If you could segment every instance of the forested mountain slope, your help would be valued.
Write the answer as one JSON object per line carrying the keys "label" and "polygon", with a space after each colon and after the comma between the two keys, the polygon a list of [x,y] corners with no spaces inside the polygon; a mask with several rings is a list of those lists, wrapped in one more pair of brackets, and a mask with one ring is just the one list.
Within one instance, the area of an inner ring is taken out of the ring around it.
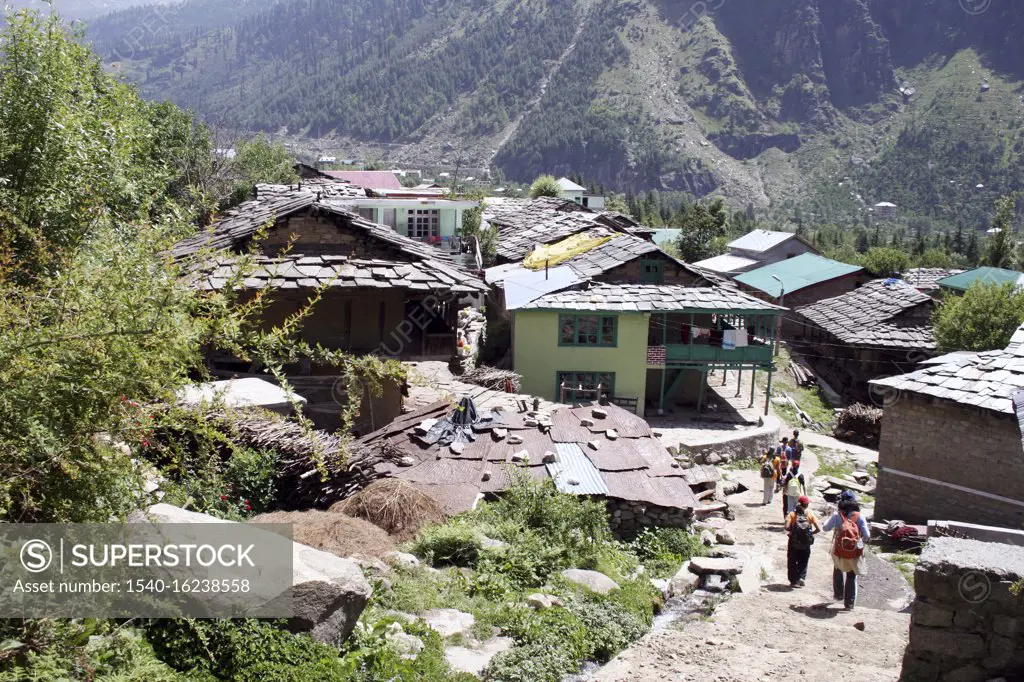
{"label": "forested mountain slope", "polygon": [[791,217],[798,207],[805,215],[850,220],[876,201],[893,200],[910,211],[955,222],[974,212],[972,201],[991,207],[991,196],[978,197],[977,184],[994,193],[1017,188],[1022,176],[1020,130],[1024,51],[1018,38],[1024,14],[1005,0],[734,0],[693,4],[666,0],[280,0],[186,0],[160,30],[126,41],[147,8],[136,8],[93,21],[88,32],[113,66],[151,97],[169,97],[227,128],[317,137],[321,146],[411,165],[458,157],[468,166],[493,163],[512,179],[528,180],[540,172],[582,173],[588,180],[624,190],[654,188],[726,195],[731,202]]}

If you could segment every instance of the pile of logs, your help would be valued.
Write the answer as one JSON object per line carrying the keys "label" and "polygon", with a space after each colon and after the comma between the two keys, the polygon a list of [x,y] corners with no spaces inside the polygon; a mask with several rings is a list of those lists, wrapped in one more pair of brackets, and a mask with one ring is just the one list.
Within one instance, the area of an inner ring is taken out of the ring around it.
{"label": "pile of logs", "polygon": [[793,356],[788,366],[788,370],[795,380],[798,386],[808,387],[817,385],[817,378],[812,369],[802,360]]}
{"label": "pile of logs", "polygon": [[836,425],[834,429],[835,437],[848,442],[868,447],[877,448],[880,437],[881,427],[882,409],[858,403],[838,412]]}

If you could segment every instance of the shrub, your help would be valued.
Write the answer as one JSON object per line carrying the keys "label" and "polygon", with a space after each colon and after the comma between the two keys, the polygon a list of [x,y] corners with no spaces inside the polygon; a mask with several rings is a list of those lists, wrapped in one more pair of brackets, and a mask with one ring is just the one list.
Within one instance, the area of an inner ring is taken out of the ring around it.
{"label": "shrub", "polygon": [[449,565],[471,567],[476,564],[482,549],[482,537],[471,527],[460,519],[442,525],[428,528],[420,533],[411,546],[414,554],[434,565]]}
{"label": "shrub", "polygon": [[601,599],[615,603],[639,619],[648,628],[652,623],[656,608],[661,602],[660,596],[645,575],[635,580],[621,583],[619,588]]}
{"label": "shrub", "polygon": [[704,554],[705,550],[698,536],[683,528],[661,528],[649,529],[645,528],[627,545],[627,549],[637,557],[653,577],[671,577],[685,561]]}
{"label": "shrub", "polygon": [[559,607],[519,614],[520,617],[507,623],[503,631],[522,645],[544,645],[554,648],[563,648],[576,662],[581,662],[591,656],[594,650],[594,644],[583,622],[569,610]]}
{"label": "shrub", "polygon": [[117,680],[123,682],[184,682],[184,677],[158,659],[147,641],[136,630],[119,626],[115,621],[85,619],[73,621],[38,620],[25,622],[7,621],[0,629],[0,640],[3,644],[0,660],[0,682],[48,682],[52,680]]}
{"label": "shrub", "polygon": [[576,600],[569,602],[568,608],[586,628],[593,647],[593,656],[600,662],[606,662],[646,633],[648,628],[642,620],[619,604],[609,601]]}
{"label": "shrub", "polygon": [[293,634],[283,629],[284,624],[255,620],[199,620],[181,619],[152,621],[147,628],[147,637],[161,660],[178,670],[203,672],[219,679],[270,679],[294,682],[321,682],[346,679],[337,649],[318,643],[305,634]]}
{"label": "shrub", "polygon": [[569,652],[563,648],[537,644],[523,646],[519,646],[497,655],[491,662],[483,674],[483,679],[495,682],[560,682],[565,675],[576,671],[579,665]]}

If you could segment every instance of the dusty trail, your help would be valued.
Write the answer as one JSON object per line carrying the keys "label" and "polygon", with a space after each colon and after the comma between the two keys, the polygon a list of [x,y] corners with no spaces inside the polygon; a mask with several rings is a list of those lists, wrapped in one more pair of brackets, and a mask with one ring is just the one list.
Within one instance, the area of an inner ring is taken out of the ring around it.
{"label": "dusty trail", "polygon": [[[760,593],[738,594],[719,606],[711,618],[673,624],[664,630],[652,632],[587,679],[597,682],[682,681],[748,682],[753,680],[792,679],[837,682],[891,682],[898,679],[909,626],[909,614],[902,612],[909,596],[908,586],[894,567],[872,556],[868,558],[869,575],[863,576],[857,608],[849,613],[833,601],[831,591],[832,564],[826,550],[830,534],[821,536],[813,549],[806,587],[790,590],[786,577],[785,537],[778,497],[767,507],[761,507],[761,487],[757,472],[733,472],[751,490],[729,498],[737,517],[729,526],[737,542],[734,548],[740,556],[762,556],[771,561]],[[817,461],[809,447],[804,456],[804,471],[817,469]],[[811,505],[819,515],[826,505],[819,497]]]}

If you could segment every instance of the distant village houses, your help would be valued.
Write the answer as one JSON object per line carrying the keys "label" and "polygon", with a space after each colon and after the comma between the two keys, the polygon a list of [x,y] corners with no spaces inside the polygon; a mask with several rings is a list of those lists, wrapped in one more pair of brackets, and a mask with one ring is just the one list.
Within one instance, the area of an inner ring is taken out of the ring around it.
{"label": "distant village houses", "polygon": [[795,233],[756,229],[728,244],[729,253],[696,262],[695,266],[725,275],[732,276],[808,253],[821,255],[817,248]]}

